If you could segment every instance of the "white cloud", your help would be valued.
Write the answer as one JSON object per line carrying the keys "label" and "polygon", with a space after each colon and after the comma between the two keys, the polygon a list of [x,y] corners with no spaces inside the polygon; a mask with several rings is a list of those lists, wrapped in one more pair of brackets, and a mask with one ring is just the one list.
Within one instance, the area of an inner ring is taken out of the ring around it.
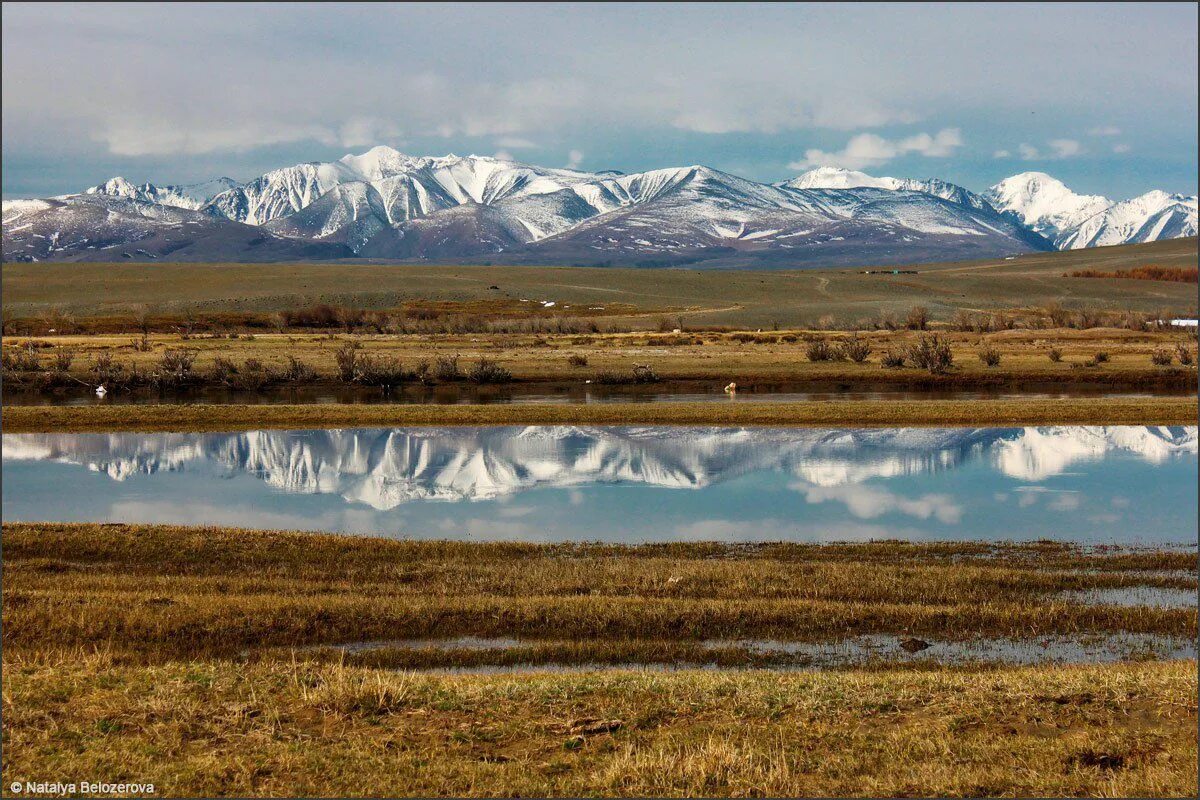
{"label": "white cloud", "polygon": [[1070,511],[1077,510],[1081,504],[1081,499],[1078,494],[1068,493],[1062,493],[1053,498],[1048,504],[1049,509],[1059,511]]}
{"label": "white cloud", "polygon": [[1131,149],[1130,145],[1123,143],[1113,144],[1112,151],[1115,153],[1128,153]]}
{"label": "white cloud", "polygon": [[[1018,145],[1017,151],[1020,158],[1027,161],[1053,159],[1063,159],[1082,155],[1085,151],[1084,146],[1076,139],[1058,138],[1046,142],[1050,151],[1046,152],[1035,146],[1024,142]],[[1001,153],[1007,155],[1009,151],[1004,150],[996,152],[996,157],[1002,157]]]}
{"label": "white cloud", "polygon": [[497,148],[512,149],[528,149],[537,147],[536,143],[524,138],[511,136],[500,137],[496,142]]}
{"label": "white cloud", "polygon": [[813,504],[831,501],[844,503],[852,515],[864,519],[871,519],[887,513],[895,512],[923,519],[935,518],[946,525],[960,522],[963,508],[946,495],[928,494],[910,499],[885,490],[863,485],[852,485],[836,487],[825,487],[799,483],[791,487],[804,493],[807,501]]}
{"label": "white cloud", "polygon": [[504,161],[513,161],[514,159],[511,153],[502,149],[496,152],[495,152],[493,157],[499,160]]}
{"label": "white cloud", "polygon": [[1090,136],[1105,137],[1120,136],[1121,131],[1118,127],[1108,125],[1091,128],[1088,132]]}
{"label": "white cloud", "polygon": [[1071,139],[1055,139],[1048,142],[1053,152],[1055,158],[1067,158],[1079,155],[1084,151],[1079,141]]}
{"label": "white cloud", "polygon": [[821,166],[835,166],[853,169],[859,169],[879,165],[905,154],[914,153],[928,157],[941,158],[950,156],[963,142],[960,130],[956,128],[945,128],[932,135],[923,133],[897,140],[889,140],[875,134],[865,133],[854,136],[841,151],[828,152],[817,149],[806,150],[804,159],[790,163],[789,169],[798,170]]}
{"label": "white cloud", "polygon": [[567,169],[578,169],[584,157],[583,151],[576,149],[572,149],[568,155],[568,163],[565,165]]}
{"label": "white cloud", "polygon": [[1005,159],[1011,157],[1011,152],[1005,149],[1001,149],[994,152],[993,157],[999,159]]}
{"label": "white cloud", "polygon": [[371,118],[357,117],[349,120],[342,124],[338,133],[339,144],[346,147],[372,146],[387,142],[395,143],[396,139],[401,133],[399,127],[390,122]]}

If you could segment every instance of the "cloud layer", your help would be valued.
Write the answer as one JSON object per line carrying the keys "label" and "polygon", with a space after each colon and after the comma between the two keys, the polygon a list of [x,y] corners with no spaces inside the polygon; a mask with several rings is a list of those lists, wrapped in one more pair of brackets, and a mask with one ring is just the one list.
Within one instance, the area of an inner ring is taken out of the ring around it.
{"label": "cloud layer", "polygon": [[4,8],[2,60],[5,184],[74,169],[94,180],[111,164],[189,163],[232,173],[245,154],[304,152],[320,158],[382,142],[431,153],[472,148],[548,163],[581,163],[570,151],[587,152],[589,167],[628,169],[696,161],[776,180],[789,163],[866,167],[908,159],[963,159],[976,146],[984,163],[997,148],[1015,152],[1016,142],[1040,142],[1038,152],[1074,158],[1068,140],[1083,141],[1079,132],[1137,142],[1182,141],[1181,174],[1193,175],[1196,104],[1196,8],[1189,6],[1106,6],[1086,15],[1062,6],[992,8],[985,5],[904,6],[766,5],[357,5],[96,5],[12,4]]}

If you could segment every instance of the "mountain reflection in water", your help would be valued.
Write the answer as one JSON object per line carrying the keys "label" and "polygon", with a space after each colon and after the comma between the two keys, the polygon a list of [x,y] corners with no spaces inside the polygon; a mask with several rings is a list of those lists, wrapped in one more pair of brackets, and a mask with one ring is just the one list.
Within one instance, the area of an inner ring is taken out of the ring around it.
{"label": "mountain reflection in water", "polygon": [[[882,536],[973,538],[1007,530],[997,538],[1111,538],[1125,523],[1143,526],[1128,535],[1148,541],[1195,541],[1197,434],[1196,427],[1064,427],[953,429],[808,429],[536,426],[528,427],[260,431],[220,434],[10,434],[3,437],[5,519],[168,521],[374,532],[427,537],[663,539],[712,532],[711,538],[765,539]],[[163,506],[170,501],[181,507],[174,516]]]}

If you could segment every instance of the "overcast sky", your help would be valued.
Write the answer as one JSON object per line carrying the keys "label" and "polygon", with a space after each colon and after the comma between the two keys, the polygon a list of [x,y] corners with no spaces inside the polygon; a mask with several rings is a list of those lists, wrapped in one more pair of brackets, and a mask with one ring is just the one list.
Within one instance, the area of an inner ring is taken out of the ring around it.
{"label": "overcast sky", "polygon": [[1197,169],[1197,8],[1195,4],[947,6],[665,5],[64,5],[5,3],[3,7],[3,197],[40,196],[76,191],[118,174],[135,181],[190,182],[223,174],[241,180],[300,161],[333,159],[383,142],[415,155],[498,154],[541,165],[629,171],[701,163],[759,180],[783,180],[819,163],[899,176],[940,176],[978,190],[1021,170],[1046,170],[1079,191],[1124,198],[1155,188],[1194,194]]}

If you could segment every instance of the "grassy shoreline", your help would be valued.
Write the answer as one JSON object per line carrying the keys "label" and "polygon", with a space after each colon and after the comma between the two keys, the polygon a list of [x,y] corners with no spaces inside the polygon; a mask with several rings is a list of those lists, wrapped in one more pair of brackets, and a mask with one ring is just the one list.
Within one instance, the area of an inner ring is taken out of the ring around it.
{"label": "grassy shoreline", "polygon": [[[402,541],[288,532],[136,525],[5,524],[2,528],[4,641],[3,796],[13,783],[61,775],[150,782],[165,796],[592,796],[906,796],[914,795],[1195,796],[1197,760],[1196,662],[1184,660],[1020,667],[919,664],[794,672],[748,669],[538,671],[522,675],[417,673],[368,655],[356,665],[294,650],[272,658],[269,648],[399,636],[519,634],[570,638],[556,658],[617,656],[649,663],[674,655],[686,661],[700,637],[742,635],[841,637],[859,630],[923,636],[1042,635],[1071,631],[1140,630],[1195,635],[1195,610],[1104,609],[1054,600],[1057,591],[1132,585],[1195,587],[1195,549],[1084,548],[1054,543],[942,543],[563,545]],[[711,657],[722,666],[756,666],[733,651]]]}
{"label": "grassy shoreline", "polygon": [[322,404],[300,405],[139,405],[72,407],[50,406],[4,406],[2,427],[5,433],[134,431],[141,432],[186,432],[345,427],[574,424],[752,425],[881,427],[890,426],[961,426],[1063,424],[1123,425],[1188,425],[1197,423],[1197,398],[1193,397],[1109,398],[1081,397],[1064,399],[902,400],[775,403],[744,402],[466,405],[364,405]]}

